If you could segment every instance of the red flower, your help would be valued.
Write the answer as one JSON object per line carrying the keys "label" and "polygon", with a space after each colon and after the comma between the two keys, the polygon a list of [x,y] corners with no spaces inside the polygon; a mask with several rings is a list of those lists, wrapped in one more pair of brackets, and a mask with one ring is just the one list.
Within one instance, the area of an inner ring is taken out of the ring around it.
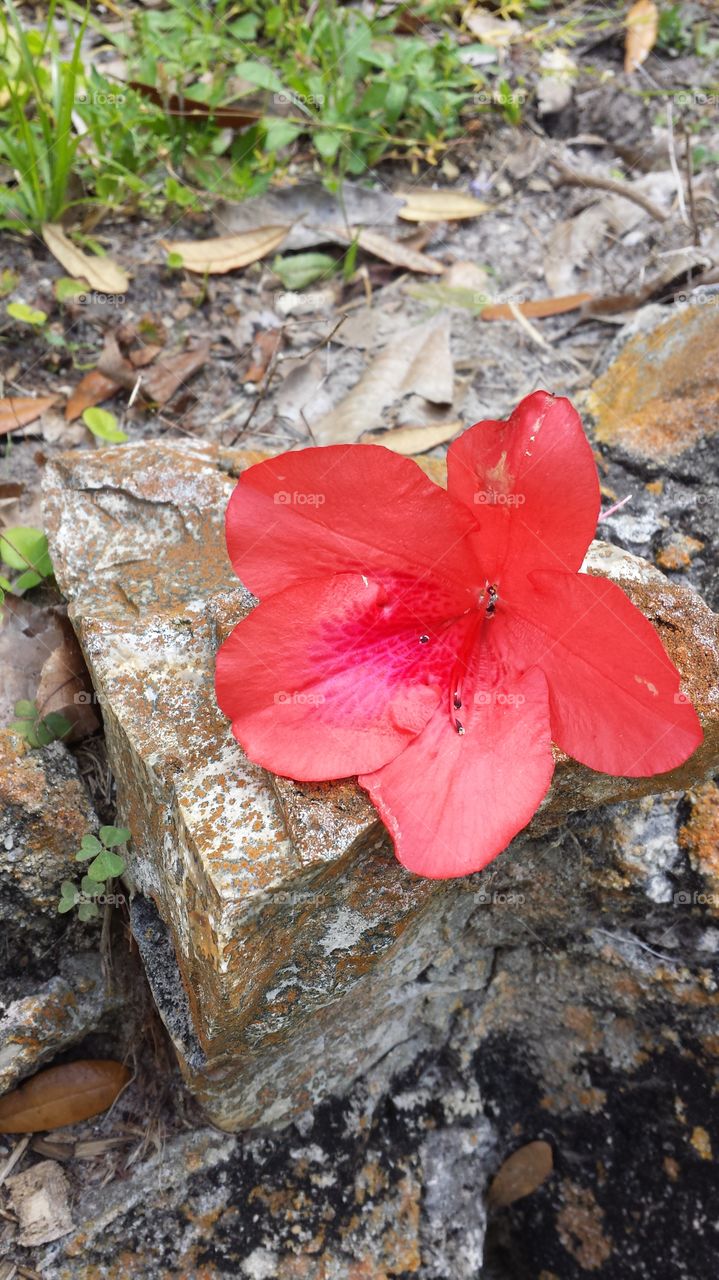
{"label": "red flower", "polygon": [[235,572],[262,602],[234,631],[217,654],[217,698],[249,758],[275,772],[300,780],[325,780],[358,774],[394,839],[398,859],[413,872],[436,878],[464,875],[484,867],[529,821],[549,788],[554,766],[551,741],[595,771],[642,777],[672,769],[687,758],[703,738],[695,711],[679,693],[679,677],[652,626],[614,583],[578,572],[596,526],[600,503],[597,470],[577,413],[568,401],[539,391],[522,401],[507,422],[484,421],[467,430],[449,449],[447,492],[432,483],[415,463],[378,446],[340,445],[287,453],[244,471],[227,508],[227,543]]}

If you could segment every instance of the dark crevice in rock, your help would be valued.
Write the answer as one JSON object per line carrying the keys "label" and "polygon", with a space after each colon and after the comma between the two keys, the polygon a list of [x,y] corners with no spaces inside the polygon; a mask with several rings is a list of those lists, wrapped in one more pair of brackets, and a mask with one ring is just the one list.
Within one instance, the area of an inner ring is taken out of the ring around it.
{"label": "dark crevice in rock", "polygon": [[139,948],[152,993],[161,1017],[173,1041],[181,1050],[184,1057],[193,1070],[201,1070],[206,1063],[206,1057],[193,1030],[189,1002],[180,978],[176,955],[169,932],[152,900],[137,894],[130,902],[130,918],[133,935]]}

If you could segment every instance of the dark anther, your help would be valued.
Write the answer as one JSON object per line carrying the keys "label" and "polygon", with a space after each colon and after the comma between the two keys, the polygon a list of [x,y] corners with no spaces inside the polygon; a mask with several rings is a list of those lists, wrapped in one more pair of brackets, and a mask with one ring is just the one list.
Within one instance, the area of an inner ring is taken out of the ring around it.
{"label": "dark anther", "polygon": [[421,634],[418,641],[422,644],[428,643],[430,638],[427,634]]}
{"label": "dark anther", "polygon": [[488,590],[489,601],[486,610],[486,616],[489,617],[493,616],[495,612],[496,604],[498,597],[498,593],[496,587],[490,586]]}
{"label": "dark anther", "polygon": [[461,736],[465,734],[465,730],[463,726],[459,720],[455,717],[455,726],[458,734]]}
{"label": "dark anther", "polygon": [[455,692],[453,696],[453,702],[454,708],[458,710],[462,707],[462,702],[458,692]]}

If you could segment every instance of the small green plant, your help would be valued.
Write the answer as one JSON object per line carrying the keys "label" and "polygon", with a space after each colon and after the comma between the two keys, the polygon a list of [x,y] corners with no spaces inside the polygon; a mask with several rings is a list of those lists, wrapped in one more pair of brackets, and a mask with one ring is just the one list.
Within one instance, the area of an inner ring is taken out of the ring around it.
{"label": "small green plant", "polygon": [[86,921],[99,917],[98,899],[103,903],[109,896],[110,882],[124,873],[126,866],[124,857],[114,851],[119,847],[127,844],[131,837],[129,829],[103,825],[96,836],[90,833],[83,836],[74,857],[77,862],[90,862],[79,886],[69,880],[62,882],[58,911],[64,914],[77,907],[79,920]]}
{"label": "small green plant", "polygon": [[678,2],[667,7],[662,8],[659,15],[657,42],[658,47],[674,54],[679,54],[685,51],[692,45],[692,32],[683,5]]}
{"label": "small green plant", "polygon": [[82,416],[84,423],[95,437],[110,443],[126,442],[129,436],[118,427],[116,416],[109,411],[94,407],[84,410]]}
{"label": "small green plant", "polygon": [[9,316],[18,321],[36,327],[42,328],[45,324],[47,320],[47,313],[40,309],[33,308],[23,303],[8,303],[6,309]]}
{"label": "small green plant", "polygon": [[46,746],[55,741],[64,737],[70,732],[72,727],[69,721],[59,713],[49,713],[46,717],[41,717],[35,704],[27,700],[20,700],[15,703],[15,719],[10,723],[10,728],[27,742],[30,747],[35,749]]}
{"label": "small green plant", "polygon": [[11,583],[5,578],[0,579],[0,585],[6,591],[11,591],[16,595],[20,595],[25,591],[37,585],[44,579],[53,575],[53,569],[49,554],[47,538],[41,530],[31,527],[15,526],[4,529],[0,534],[0,561],[10,569],[21,571],[18,577]]}

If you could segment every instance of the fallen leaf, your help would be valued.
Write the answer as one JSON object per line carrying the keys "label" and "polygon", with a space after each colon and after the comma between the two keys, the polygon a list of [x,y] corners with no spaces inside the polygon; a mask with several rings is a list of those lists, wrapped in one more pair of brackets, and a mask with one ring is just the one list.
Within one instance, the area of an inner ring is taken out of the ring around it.
{"label": "fallen leaf", "polygon": [[154,87],[143,82],[133,80],[128,82],[128,86],[162,109],[166,115],[192,121],[206,122],[211,117],[217,126],[234,130],[243,129],[256,123],[265,117],[266,112],[236,106],[211,107],[199,100],[187,95],[174,93],[164,94]]}
{"label": "fallen leaf", "polygon": [[535,1191],[549,1176],[553,1169],[553,1155],[551,1146],[545,1141],[539,1140],[528,1143],[511,1154],[504,1162],[490,1185],[488,1196],[489,1204],[496,1208],[505,1207]]}
{"label": "fallen leaf", "polygon": [[629,10],[625,22],[626,29],[624,70],[629,75],[643,64],[656,43],[659,27],[659,16],[657,5],[651,0],[636,0]]}
{"label": "fallen leaf", "polygon": [[264,194],[238,203],[220,202],[215,213],[216,227],[221,234],[248,233],[261,226],[285,225],[289,227],[284,249],[288,252],[312,248],[327,243],[347,243],[331,229],[339,227],[360,226],[365,229],[380,229],[390,234],[403,201],[382,188],[373,189],[346,180],[342,185],[342,203],[318,181],[311,180],[290,186],[273,188]]}
{"label": "fallen leaf", "polygon": [[0,398],[0,435],[4,435],[16,429],[30,424],[55,403],[58,398],[56,395],[41,397],[28,397]]}
{"label": "fallen leaf", "polygon": [[423,222],[453,221],[478,216],[487,211],[490,206],[477,200],[471,196],[452,190],[415,189],[403,195],[405,202],[397,215],[406,221]]}
{"label": "fallen leaf", "polygon": [[166,404],[182,385],[186,382],[206,363],[210,353],[210,341],[204,341],[184,352],[159,358],[150,368],[148,373],[143,379],[141,390],[144,398],[160,404]]}
{"label": "fallen leaf", "polygon": [[93,369],[86,373],[72,393],[65,407],[65,417],[68,422],[72,422],[81,416],[85,409],[94,407],[115,395],[122,385],[97,369]]}
{"label": "fallen leaf", "polygon": [[7,1180],[12,1206],[19,1221],[19,1234],[16,1242],[23,1247],[36,1247],[56,1240],[68,1234],[74,1227],[70,1209],[71,1186],[60,1165],[51,1159],[36,1164]]}
{"label": "fallen leaf", "polygon": [[80,1060],[42,1070],[23,1084],[0,1099],[0,1133],[28,1133],[57,1129],[95,1116],[109,1108],[130,1079],[130,1071],[120,1063],[109,1060]]}
{"label": "fallen leaf", "polygon": [[402,426],[383,432],[367,432],[360,436],[360,442],[382,445],[404,456],[410,456],[428,451],[451,440],[462,428],[464,424],[461,420],[454,420],[443,424],[428,426]]}
{"label": "fallen leaf", "polygon": [[435,275],[443,274],[445,269],[443,264],[427,255],[419,252],[402,241],[393,239],[375,231],[353,228],[351,235],[337,226],[334,231],[338,238],[347,244],[356,239],[361,249],[366,252],[404,270],[420,273]]}
{"label": "fallen leaf", "polygon": [[162,345],[156,344],[148,344],[140,348],[129,353],[129,359],[134,368],[143,368],[152,363],[163,349]]}
{"label": "fallen leaf", "polygon": [[0,628],[0,724],[7,725],[13,718],[15,704],[19,701],[34,701],[44,662],[63,639],[59,620],[50,612],[33,605],[23,598],[7,595],[3,607],[3,624]]}
{"label": "fallen leaf", "polygon": [[277,249],[285,239],[289,230],[289,226],[262,226],[244,233],[195,241],[160,241],[166,252],[181,255],[183,267],[188,271],[203,274],[223,274],[246,266],[261,259]]}
{"label": "fallen leaf", "polygon": [[[531,318],[541,318],[565,313],[578,309],[591,300],[593,295],[589,293],[581,293],[572,295],[530,301],[517,304],[517,308],[522,315]],[[497,320],[514,319],[510,306],[506,303],[488,305],[481,311],[481,318],[488,321]]]}
{"label": "fallen leaf", "polygon": [[513,19],[505,20],[499,19],[483,10],[468,10],[463,15],[463,22],[472,33],[480,39],[483,44],[488,44],[500,49],[505,49],[514,41],[522,37],[523,33],[520,23]]}
{"label": "fallen leaf", "polygon": [[271,361],[278,351],[281,344],[283,335],[282,330],[275,328],[260,332],[254,342],[251,354],[251,364],[244,377],[244,382],[259,383],[264,376]]}
{"label": "fallen leaf", "polygon": [[129,360],[124,357],[114,333],[107,333],[105,339],[104,347],[97,364],[97,371],[121,388],[132,391],[138,379],[138,374]]}
{"label": "fallen leaf", "polygon": [[72,277],[80,277],[86,280],[91,288],[101,293],[114,295],[126,293],[129,285],[129,278],[124,269],[111,258],[88,255],[73,244],[60,225],[47,223],[42,228],[43,240],[50,251]]}
{"label": "fallen leaf", "polygon": [[311,424],[314,436],[320,444],[356,441],[364,424],[381,422],[383,413],[388,407],[412,392],[431,403],[450,404],[453,397],[453,364],[449,346],[449,319],[445,316],[432,319],[400,334],[375,358],[349,393],[336,407]]}

